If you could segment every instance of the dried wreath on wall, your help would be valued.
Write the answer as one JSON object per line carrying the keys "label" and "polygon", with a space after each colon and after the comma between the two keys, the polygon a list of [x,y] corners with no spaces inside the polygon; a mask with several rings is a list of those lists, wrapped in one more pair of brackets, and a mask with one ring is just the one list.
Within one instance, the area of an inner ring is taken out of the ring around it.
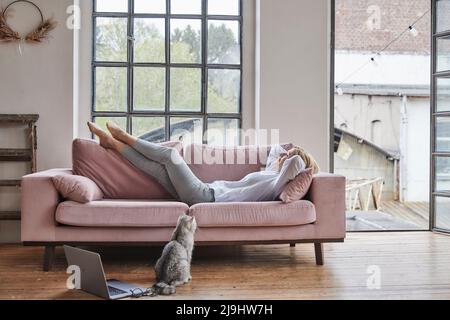
{"label": "dried wreath on wall", "polygon": [[[48,39],[50,31],[56,28],[57,23],[52,19],[46,19],[45,21],[42,12],[38,6],[32,2],[27,0],[16,0],[9,4],[5,9],[0,11],[0,42],[11,42],[24,41],[32,43],[39,43],[46,39]],[[20,2],[27,3],[35,7],[39,12],[41,18],[41,22],[37,28],[28,33],[25,37],[21,37],[18,32],[14,31],[7,23],[7,12],[10,7],[15,4]]]}

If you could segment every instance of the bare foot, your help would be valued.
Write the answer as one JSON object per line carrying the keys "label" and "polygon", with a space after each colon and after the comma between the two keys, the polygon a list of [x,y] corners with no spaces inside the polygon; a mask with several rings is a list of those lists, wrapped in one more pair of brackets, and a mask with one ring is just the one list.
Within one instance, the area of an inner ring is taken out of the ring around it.
{"label": "bare foot", "polygon": [[108,121],[106,125],[108,130],[114,138],[129,145],[132,145],[137,139],[132,136],[118,126],[114,123]]}
{"label": "bare foot", "polygon": [[101,146],[108,149],[116,149],[116,144],[117,140],[116,140],[110,135],[106,132],[101,129],[100,127],[95,124],[91,122],[86,123],[88,124],[89,129],[94,135],[98,136],[100,143]]}

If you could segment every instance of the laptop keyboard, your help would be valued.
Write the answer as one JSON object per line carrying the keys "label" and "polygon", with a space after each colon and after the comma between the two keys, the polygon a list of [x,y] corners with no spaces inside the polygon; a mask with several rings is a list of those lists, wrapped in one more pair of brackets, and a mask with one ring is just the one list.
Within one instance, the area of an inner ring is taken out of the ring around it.
{"label": "laptop keyboard", "polygon": [[111,297],[112,296],[123,294],[128,292],[109,286],[108,286],[108,290]]}

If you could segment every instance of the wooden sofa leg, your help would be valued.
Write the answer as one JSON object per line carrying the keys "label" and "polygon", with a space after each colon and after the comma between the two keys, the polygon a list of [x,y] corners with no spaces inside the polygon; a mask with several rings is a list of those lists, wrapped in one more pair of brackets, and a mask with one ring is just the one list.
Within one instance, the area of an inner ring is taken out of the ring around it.
{"label": "wooden sofa leg", "polygon": [[323,244],[320,242],[315,242],[314,245],[315,249],[315,253],[316,263],[318,265],[322,265],[324,264],[323,251]]}
{"label": "wooden sofa leg", "polygon": [[55,253],[55,246],[50,246],[45,246],[44,256],[43,267],[43,271],[46,272],[50,271],[52,267],[54,259]]}
{"label": "wooden sofa leg", "polygon": [[297,245],[294,243],[290,243],[290,247],[295,247]]}

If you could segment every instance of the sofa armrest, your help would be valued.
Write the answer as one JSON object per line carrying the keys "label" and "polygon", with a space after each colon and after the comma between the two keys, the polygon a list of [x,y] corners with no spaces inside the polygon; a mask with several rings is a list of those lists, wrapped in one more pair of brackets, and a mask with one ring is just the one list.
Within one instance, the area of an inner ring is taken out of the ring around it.
{"label": "sofa armrest", "polygon": [[54,186],[51,177],[63,174],[72,175],[71,169],[53,169],[23,176],[22,180],[21,189],[22,189],[21,200],[21,238],[22,242],[46,242],[55,240],[55,229],[56,225],[55,218],[55,212],[60,200],[60,196]]}
{"label": "sofa armrest", "polygon": [[325,173],[320,173],[314,176],[311,186],[306,198],[314,203],[316,211],[316,218],[317,232],[316,236],[318,239],[325,238],[341,239],[345,238],[346,227],[345,220],[346,222],[345,191],[345,177],[340,175]]}

